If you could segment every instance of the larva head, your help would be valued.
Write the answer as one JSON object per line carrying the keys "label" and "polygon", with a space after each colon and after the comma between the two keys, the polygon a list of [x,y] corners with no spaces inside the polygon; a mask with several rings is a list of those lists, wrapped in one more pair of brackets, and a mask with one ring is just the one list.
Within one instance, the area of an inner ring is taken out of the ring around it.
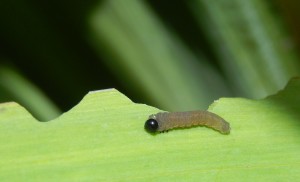
{"label": "larva head", "polygon": [[150,133],[155,133],[157,130],[159,126],[157,120],[156,120],[154,115],[151,115],[147,121],[146,121],[144,126],[145,130],[149,132]]}

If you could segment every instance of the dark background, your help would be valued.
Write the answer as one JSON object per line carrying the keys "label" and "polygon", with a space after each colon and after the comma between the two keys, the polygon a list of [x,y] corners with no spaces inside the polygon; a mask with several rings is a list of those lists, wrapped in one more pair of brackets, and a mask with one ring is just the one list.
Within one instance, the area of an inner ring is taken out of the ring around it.
{"label": "dark background", "polygon": [[[94,35],[90,21],[94,11],[99,11],[107,6],[107,1],[90,0],[84,1],[57,0],[47,1],[29,0],[25,1],[19,0],[1,0],[0,5],[0,67],[7,67],[15,71],[39,89],[62,111],[66,111],[79,102],[88,91],[110,88],[116,88],[136,102],[150,104],[166,110],[175,110],[159,102],[152,100],[151,91],[147,93],[146,89],[140,89],[144,85],[138,82],[130,83],[131,78],[138,75],[131,75],[129,70],[122,66],[118,67],[111,66],[113,61],[119,64],[115,59],[123,59],[122,54],[110,60],[111,55],[115,55],[114,50],[109,44],[105,48],[106,41],[94,40],[100,42],[103,48],[98,48],[91,41]],[[200,51],[202,56],[197,56],[199,61],[210,66],[219,76],[226,89],[222,90],[218,86],[210,88],[218,93],[211,95],[212,100],[225,96],[240,96],[252,98],[264,96],[259,94],[255,95],[257,87],[250,85],[253,91],[243,92],[242,86],[235,83],[230,75],[228,70],[218,51],[219,42],[214,41],[209,35],[213,31],[223,31],[221,30],[209,30],[200,22],[204,19],[210,21],[208,17],[195,13],[195,7],[201,14],[203,9],[210,9],[203,1],[189,2],[177,0],[173,1],[166,1],[153,0],[140,2],[151,11],[150,16],[158,20],[168,33],[176,36],[185,47],[193,54],[198,55]],[[263,9],[257,7],[257,11],[268,11],[275,21],[269,24],[283,30],[289,39],[286,44],[292,47],[293,53],[283,53],[292,55],[288,62],[300,63],[297,56],[299,41],[299,2],[290,0],[282,1],[267,1],[267,8]],[[0,88],[0,102],[17,101],[30,108],[30,104],[28,105],[7,89],[4,82]],[[231,13],[235,13],[237,17],[242,10],[236,11],[239,7],[237,1],[231,1],[232,12],[226,12],[230,7],[221,12],[225,17]],[[280,83],[266,91],[271,94],[282,88],[284,84]],[[198,82],[215,82],[209,78]],[[125,8],[135,11],[134,7],[126,6],[122,3]],[[112,11],[122,11],[122,7],[118,9],[111,7]],[[266,23],[265,16],[257,15]],[[266,78],[260,77],[267,82],[273,82]],[[291,76],[296,76],[295,72],[291,71]],[[128,75],[127,79],[123,80],[124,75]],[[155,89],[165,89],[159,86]],[[207,103],[202,106],[207,108]],[[281,62],[287,62],[284,58]],[[233,51],[231,55],[237,54]],[[198,57],[205,57],[204,60]],[[287,65],[286,70],[290,71]],[[219,17],[221,22],[223,17]],[[288,77],[283,80],[288,81]],[[177,89],[172,89],[175,93]]]}

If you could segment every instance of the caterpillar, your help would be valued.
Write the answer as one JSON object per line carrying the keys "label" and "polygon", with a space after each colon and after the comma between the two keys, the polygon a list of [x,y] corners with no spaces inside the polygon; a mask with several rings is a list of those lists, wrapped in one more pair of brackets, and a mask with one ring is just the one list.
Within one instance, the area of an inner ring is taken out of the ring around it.
{"label": "caterpillar", "polygon": [[145,130],[149,132],[149,133],[162,132],[167,131],[174,128],[183,128],[195,126],[206,126],[216,130],[223,134],[229,134],[230,132],[230,124],[222,118],[219,116],[213,113],[206,111],[189,111],[187,112],[162,112],[155,114],[150,115],[144,126]]}

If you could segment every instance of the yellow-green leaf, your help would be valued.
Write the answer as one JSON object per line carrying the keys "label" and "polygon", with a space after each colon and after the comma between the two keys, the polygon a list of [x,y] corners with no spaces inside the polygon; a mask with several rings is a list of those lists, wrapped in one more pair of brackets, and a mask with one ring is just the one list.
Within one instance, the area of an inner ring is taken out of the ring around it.
{"label": "yellow-green leaf", "polygon": [[0,105],[0,181],[133,181],[273,181],[293,181],[299,178],[300,162],[300,99],[299,95],[300,87],[300,79],[293,79],[284,91],[263,100],[252,100],[240,98],[223,98],[212,104],[209,110],[220,115],[230,123],[232,129],[230,135],[223,135],[218,132],[206,127],[196,127],[188,129],[179,129],[156,135],[152,135],[145,132],[143,127],[148,115],[159,112],[158,109],[142,104],[135,104],[115,89],[91,92],[74,108],[57,119],[47,122],[38,122],[23,108],[15,103],[5,103]]}

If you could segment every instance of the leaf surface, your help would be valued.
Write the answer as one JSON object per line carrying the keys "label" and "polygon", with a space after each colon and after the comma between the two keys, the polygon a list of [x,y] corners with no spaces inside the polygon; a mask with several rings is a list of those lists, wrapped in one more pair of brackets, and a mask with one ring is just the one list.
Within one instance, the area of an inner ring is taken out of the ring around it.
{"label": "leaf surface", "polygon": [[75,107],[55,120],[47,122],[38,122],[22,107],[15,103],[6,103],[0,104],[0,151],[1,156],[0,165],[0,181],[74,181],[94,180],[101,181],[194,181],[198,180],[229,181],[267,181],[275,180],[279,181],[299,179],[300,165],[300,121],[300,99],[299,95],[300,85],[300,79],[293,79],[284,90],[263,100],[252,100],[240,98],[222,98],[211,105],[209,110],[221,116],[230,123],[232,129],[230,135],[223,135],[209,128],[199,127],[172,130],[167,133],[152,135],[144,131],[144,123],[150,114],[156,113],[161,110],[142,104],[136,104],[115,89],[91,92]]}

